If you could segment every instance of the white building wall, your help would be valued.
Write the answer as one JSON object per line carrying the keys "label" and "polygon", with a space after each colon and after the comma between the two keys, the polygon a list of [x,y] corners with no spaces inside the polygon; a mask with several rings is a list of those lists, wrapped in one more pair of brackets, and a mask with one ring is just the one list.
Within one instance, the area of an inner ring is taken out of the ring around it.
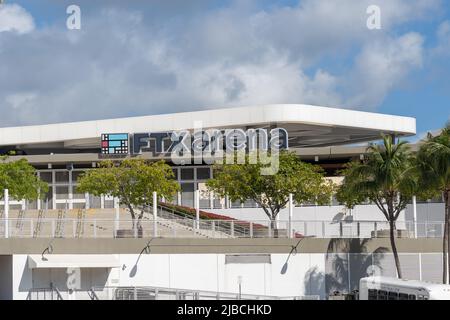
{"label": "white building wall", "polygon": [[[235,293],[239,293],[238,276],[242,276],[242,294],[289,296],[297,296],[306,294],[317,294],[324,296],[325,288],[320,292],[311,292],[311,290],[305,290],[306,274],[312,269],[325,273],[325,254],[303,254],[291,255],[286,273],[281,272],[288,256],[287,254],[271,254],[271,263],[225,263],[225,254],[157,254],[141,255],[134,273],[133,269],[138,258],[138,254],[123,254],[119,256],[121,268],[103,269],[104,274],[96,276],[103,279],[107,278],[107,282],[101,281],[108,286],[149,286]],[[25,300],[29,290],[33,287],[33,283],[40,283],[42,279],[32,279],[32,272],[27,263],[27,255],[13,255],[13,299]],[[90,274],[90,279],[82,279],[82,282],[91,281],[92,285],[86,284],[85,288],[99,284],[93,272],[82,271],[82,276]],[[59,287],[63,297],[67,297],[67,289]],[[77,293],[77,298],[87,298],[87,294]],[[59,274],[57,271],[49,274]]]}
{"label": "white building wall", "polygon": [[27,259],[28,255],[13,255],[13,300],[25,300],[27,297],[30,288],[34,287],[33,286],[31,269],[28,268]]}

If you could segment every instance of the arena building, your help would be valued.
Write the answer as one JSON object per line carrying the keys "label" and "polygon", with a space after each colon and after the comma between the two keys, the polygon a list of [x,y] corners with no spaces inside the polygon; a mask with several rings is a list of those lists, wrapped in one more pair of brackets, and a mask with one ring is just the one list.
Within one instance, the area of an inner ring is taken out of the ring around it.
{"label": "arena building", "polygon": [[[287,138],[286,147],[295,152],[304,160],[322,165],[330,177],[345,163],[364,154],[366,146],[348,147],[358,143],[364,143],[380,139],[380,135],[394,135],[398,137],[406,137],[416,134],[416,124],[414,118],[306,105],[266,105],[147,116],[104,120],[17,127],[0,128],[0,153],[5,154],[15,154],[9,157],[9,162],[23,157],[38,170],[41,179],[49,183],[50,190],[45,201],[33,203],[15,203],[15,207],[24,209],[101,208],[109,208],[114,205],[113,200],[107,197],[98,198],[76,192],[77,178],[86,170],[95,168],[99,162],[107,158],[120,159],[134,157],[149,159],[164,159],[173,166],[175,174],[181,186],[181,191],[176,200],[178,204],[193,207],[195,190],[202,189],[205,181],[213,175],[211,165],[190,157],[182,164],[173,162],[168,151],[172,143],[168,134],[184,130],[192,133],[199,128],[203,130],[241,130],[245,132],[254,129],[264,129],[269,133],[276,128],[285,129],[286,135],[282,138]],[[227,208],[233,205],[217,199],[200,199],[200,206],[204,208]]]}
{"label": "arena building", "polygon": [[[337,202],[324,207],[313,204],[293,204],[279,213],[279,230],[290,230],[284,236],[274,235],[263,211],[252,202],[234,203],[214,196],[200,197],[206,181],[215,175],[207,156],[196,162],[197,132],[211,132],[225,143],[216,145],[216,152],[226,147],[226,142],[248,149],[255,145],[254,133],[263,134],[255,141],[269,149],[274,145],[296,152],[302,160],[322,165],[328,177],[339,180],[336,171],[352,159],[362,159],[368,144],[379,139],[384,134],[401,138],[416,135],[416,122],[414,118],[306,105],[266,105],[93,121],[0,128],[0,154],[9,155],[7,162],[25,158],[36,168],[41,179],[49,183],[50,189],[44,200],[29,203],[18,199],[0,203],[0,299],[240,299],[276,299],[327,298],[333,291],[350,292],[358,287],[358,280],[369,273],[396,276],[395,269],[386,234],[388,226],[374,204],[359,205],[349,213]],[[76,192],[77,180],[85,170],[93,170],[105,159],[121,160],[126,158],[165,159],[172,167],[181,189],[175,200],[175,204],[206,211],[227,219],[195,221],[164,208],[155,207],[147,212],[143,221],[143,234],[128,238],[118,238],[118,231],[131,228],[129,216],[116,200],[106,195],[99,197]],[[406,278],[439,282],[442,271],[441,241],[443,226],[443,203],[417,203],[413,200],[399,219],[397,227],[401,232],[398,247]],[[183,150],[184,162],[174,161],[172,150]]]}

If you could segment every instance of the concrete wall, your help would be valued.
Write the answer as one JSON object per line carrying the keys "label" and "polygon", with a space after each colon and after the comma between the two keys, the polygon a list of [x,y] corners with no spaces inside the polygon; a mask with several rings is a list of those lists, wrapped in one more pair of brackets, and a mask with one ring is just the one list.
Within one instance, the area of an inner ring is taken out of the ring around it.
{"label": "concrete wall", "polygon": [[[103,268],[82,269],[81,275],[82,289],[73,296],[79,299],[88,299],[87,290],[93,286],[101,287],[108,286],[149,286],[222,292],[238,293],[238,276],[242,277],[242,294],[289,296],[319,295],[323,300],[334,291],[349,292],[358,288],[360,278],[373,272],[385,276],[396,277],[396,272],[392,254],[378,249],[374,252],[353,254],[349,253],[299,253],[288,258],[287,254],[270,254],[270,262],[262,263],[226,263],[225,254],[153,254],[141,256],[136,268],[134,267],[138,258],[137,254],[123,254],[119,256],[122,267],[109,269]],[[61,292],[65,300],[70,297],[65,286],[65,269],[41,269],[32,271],[26,266],[27,255],[14,255],[13,295],[13,299],[26,299],[29,289],[33,287],[45,287],[45,283],[53,282]],[[441,281],[442,265],[441,253],[400,253],[400,259],[405,278],[436,282]]]}
{"label": "concrete wall", "polygon": [[[359,205],[354,208],[351,213],[342,206],[319,206],[295,207],[293,213],[293,220],[306,221],[337,221],[347,219],[352,219],[355,221],[384,221],[385,217],[379,210],[376,205]],[[266,221],[268,218],[261,208],[233,208],[229,209],[205,209],[205,211],[209,211],[214,213],[226,215],[237,219],[246,220],[259,220]],[[426,221],[431,222],[444,221],[444,203],[417,203],[417,220],[420,224]],[[409,204],[402,215],[401,213],[398,221],[413,221],[413,211],[412,204]],[[287,220],[289,212],[288,208],[280,210],[279,217],[280,220]]]}
{"label": "concrete wall", "polygon": [[[300,254],[290,257],[286,274],[280,274],[288,254],[271,254],[271,263],[225,263],[225,254],[154,254],[141,256],[137,267],[133,269],[138,258],[137,254],[123,254],[119,256],[121,268],[103,269],[82,269],[82,292],[76,294],[77,299],[87,298],[86,291],[93,286],[151,286],[222,292],[238,293],[238,276],[242,277],[242,294],[293,296],[303,295],[307,293],[324,296],[324,290],[318,290],[310,285],[305,276],[309,270],[313,269],[323,273],[325,265],[323,254]],[[48,287],[51,281],[60,290],[64,298],[69,297],[65,285],[65,269],[28,269],[27,262],[27,255],[14,255],[13,294],[13,299],[26,299],[28,292],[33,286],[37,288]]]}
{"label": "concrete wall", "polygon": [[[351,213],[345,210],[344,206],[315,206],[295,207],[293,213],[293,220],[304,221],[338,221],[349,217],[354,220],[363,221],[381,221],[386,219],[375,205],[361,205],[354,208]],[[256,220],[267,221],[268,217],[261,208],[233,208],[231,209],[210,209],[206,210],[214,213],[226,215],[237,219],[246,220]],[[280,211],[279,216],[279,220],[287,220],[289,212],[288,208],[285,208]],[[401,215],[400,220],[405,219]]]}

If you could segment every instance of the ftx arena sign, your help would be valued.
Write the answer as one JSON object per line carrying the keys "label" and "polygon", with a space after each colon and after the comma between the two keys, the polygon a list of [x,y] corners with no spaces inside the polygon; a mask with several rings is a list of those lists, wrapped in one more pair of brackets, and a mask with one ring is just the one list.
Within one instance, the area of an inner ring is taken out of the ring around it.
{"label": "ftx arena sign", "polygon": [[183,164],[191,163],[189,159],[193,158],[196,164],[204,162],[211,163],[228,156],[233,157],[237,153],[249,153],[257,152],[261,154],[265,153],[274,154],[283,149],[288,149],[288,132],[282,128],[275,128],[270,130],[259,128],[246,130],[240,129],[225,129],[195,130],[192,132],[188,130],[184,130],[168,132],[140,133],[129,134],[127,133],[106,133],[101,135],[101,153],[104,158],[130,155],[135,156],[142,154],[144,152],[152,152],[156,155],[161,154],[170,155],[173,162]]}

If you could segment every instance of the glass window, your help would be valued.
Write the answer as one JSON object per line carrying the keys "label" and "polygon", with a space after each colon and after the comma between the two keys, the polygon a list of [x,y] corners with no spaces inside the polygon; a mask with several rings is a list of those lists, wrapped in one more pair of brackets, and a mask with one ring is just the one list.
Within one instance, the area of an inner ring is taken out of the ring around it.
{"label": "glass window", "polygon": [[388,295],[388,300],[398,300],[398,293],[394,292],[389,292]]}
{"label": "glass window", "polygon": [[178,169],[177,168],[173,168],[172,171],[173,171],[174,179],[177,180],[178,180]]}
{"label": "glass window", "polygon": [[368,300],[377,300],[377,290],[373,289],[369,289],[368,292]]}
{"label": "glass window", "polygon": [[52,184],[52,172],[40,172],[40,179],[47,183]]}
{"label": "glass window", "polygon": [[52,203],[53,195],[53,188],[51,187],[50,186],[47,194],[46,194],[41,203],[41,209],[53,209],[53,201]]}
{"label": "glass window", "polygon": [[409,300],[408,298],[408,294],[400,293],[399,292],[398,299],[399,300]]}
{"label": "glass window", "polygon": [[194,169],[192,168],[182,168],[181,171],[181,180],[193,180],[194,178]]}
{"label": "glass window", "polygon": [[181,186],[181,205],[183,206],[192,207],[190,208],[194,207],[194,183],[182,183]]}
{"label": "glass window", "polygon": [[68,199],[68,186],[59,186],[55,188],[56,198],[57,199]]}
{"label": "glass window", "polygon": [[72,174],[72,182],[74,183],[78,181],[79,177],[83,174],[84,174],[84,171],[73,171]]}
{"label": "glass window", "polygon": [[68,183],[69,181],[69,171],[58,171],[56,172],[55,173],[55,182],[58,183]]}
{"label": "glass window", "polygon": [[409,300],[416,300],[416,295],[410,294],[409,296]]}
{"label": "glass window", "polygon": [[378,293],[378,300],[387,300],[387,292],[382,290],[379,290]]}
{"label": "glass window", "polygon": [[197,168],[197,180],[205,180],[210,179],[210,168]]}

